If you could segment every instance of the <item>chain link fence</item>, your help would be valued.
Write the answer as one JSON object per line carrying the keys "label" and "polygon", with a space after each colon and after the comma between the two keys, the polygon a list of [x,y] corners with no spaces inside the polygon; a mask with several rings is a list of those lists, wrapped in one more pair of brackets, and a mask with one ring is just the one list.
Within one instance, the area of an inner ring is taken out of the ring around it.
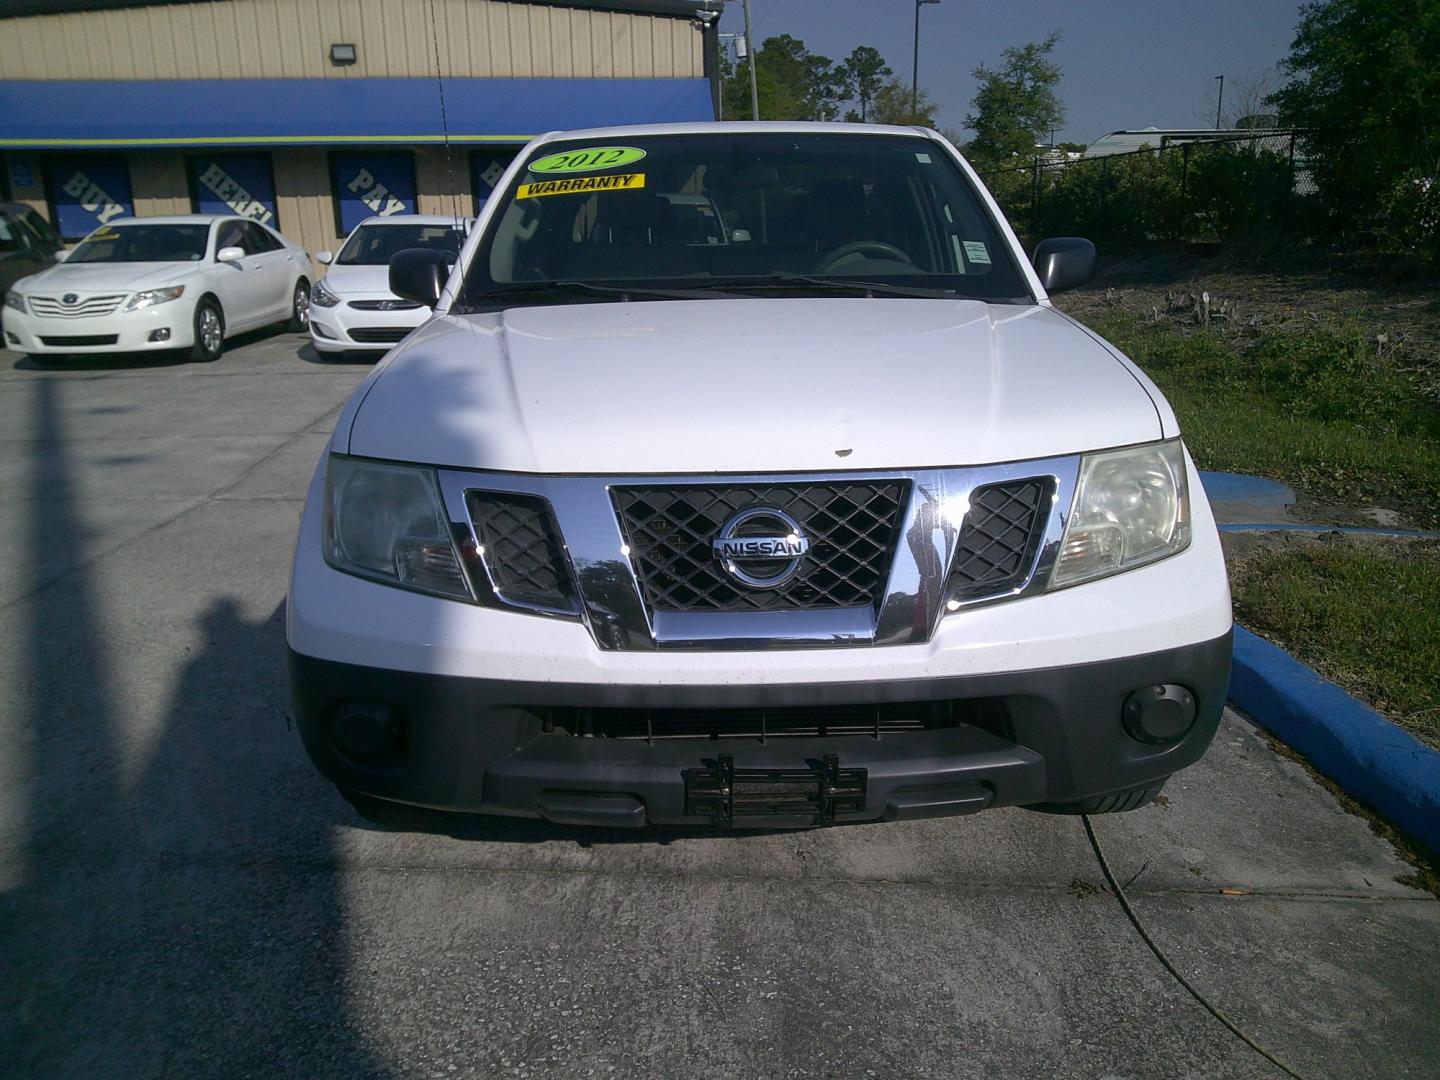
{"label": "chain link fence", "polygon": [[1271,130],[1248,134],[1222,133],[1213,138],[1188,136],[1181,141],[1157,132],[1157,143],[1130,151],[1075,158],[1038,157],[1027,164],[991,169],[983,176],[1015,227],[1032,240],[1051,235],[1077,235],[1112,244],[1151,240],[1220,241],[1261,241],[1311,233],[1314,223],[1316,186],[1304,154],[1304,141],[1300,132]]}

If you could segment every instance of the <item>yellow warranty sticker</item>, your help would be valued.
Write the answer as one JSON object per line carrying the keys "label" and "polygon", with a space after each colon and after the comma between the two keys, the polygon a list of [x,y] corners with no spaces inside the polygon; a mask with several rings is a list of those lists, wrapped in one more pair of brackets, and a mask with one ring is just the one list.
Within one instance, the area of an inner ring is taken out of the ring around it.
{"label": "yellow warranty sticker", "polygon": [[541,181],[520,185],[516,192],[516,199],[534,198],[554,195],[616,190],[636,190],[645,188],[646,173],[590,176]]}

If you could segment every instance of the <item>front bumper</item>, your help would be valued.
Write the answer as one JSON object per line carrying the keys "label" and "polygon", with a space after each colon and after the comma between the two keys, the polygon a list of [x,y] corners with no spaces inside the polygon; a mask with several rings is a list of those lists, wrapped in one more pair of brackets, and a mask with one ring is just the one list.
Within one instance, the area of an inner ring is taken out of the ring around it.
{"label": "front bumper", "polygon": [[384,296],[366,297],[347,296],[340,304],[329,308],[312,305],[309,326],[312,345],[319,352],[377,351],[382,352],[390,349],[427,319],[430,313],[424,308],[391,311],[361,310],[351,306],[351,301],[368,302],[396,299]]}
{"label": "front bumper", "polygon": [[[37,355],[147,352],[189,348],[193,343],[193,303],[186,303],[187,297],[131,312],[115,312],[106,316],[78,318],[40,316],[8,308],[4,309],[3,326],[6,346],[14,350]],[[168,329],[168,337],[160,341],[151,340],[155,332]]]}
{"label": "front bumper", "polygon": [[[802,826],[816,823],[815,813],[726,819],[698,806],[692,783],[696,771],[713,773],[723,755],[736,770],[787,770],[812,774],[829,754],[841,771],[864,770],[863,796],[827,818],[841,823],[954,815],[1000,806],[1074,801],[1150,785],[1198,760],[1214,737],[1228,688],[1231,641],[1228,633],[1204,643],[1102,662],[994,674],[930,679],[764,685],[749,683],[677,686],[531,683],[385,670],[289,654],[296,717],[306,749],[320,772],[339,786],[383,799],[451,810],[543,818],[569,824]],[[771,708],[944,700],[984,701],[996,706],[982,722],[926,731],[841,736],[647,740],[585,737],[546,727],[554,708]],[[1183,686],[1194,696],[1197,716],[1182,737],[1163,746],[1131,737],[1122,721],[1123,702],[1137,688],[1167,684]],[[394,748],[371,760],[357,760],[338,748],[331,724],[337,709],[353,703],[384,706],[399,720]]]}

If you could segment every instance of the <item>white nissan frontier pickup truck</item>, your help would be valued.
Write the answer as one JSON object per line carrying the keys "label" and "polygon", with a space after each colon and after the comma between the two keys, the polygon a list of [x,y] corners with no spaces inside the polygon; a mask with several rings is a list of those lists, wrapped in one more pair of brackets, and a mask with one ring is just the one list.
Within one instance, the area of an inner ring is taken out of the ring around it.
{"label": "white nissan frontier pickup truck", "polygon": [[286,613],[297,724],[314,765],[370,820],[404,826],[423,808],[630,827],[665,824],[779,828],[963,814],[1001,805],[1090,814],[1139,808],[1212,742],[1227,691],[1233,619],[1214,519],[1169,404],[1133,362],[1047,299],[1091,276],[1095,249],[1080,238],[1043,240],[1028,260],[995,202],[955,148],[933,131],[869,125],[719,122],[552,133],[529,144],[502,179],[460,255],[403,251],[390,262],[391,290],[435,312],[380,362],[346,405],[307,493]]}

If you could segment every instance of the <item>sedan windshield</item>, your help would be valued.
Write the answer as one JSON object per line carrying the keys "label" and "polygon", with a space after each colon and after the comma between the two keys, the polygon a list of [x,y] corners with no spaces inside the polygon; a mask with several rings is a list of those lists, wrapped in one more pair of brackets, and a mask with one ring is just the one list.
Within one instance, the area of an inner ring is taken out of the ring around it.
{"label": "sedan windshield", "polygon": [[535,151],[517,185],[508,190],[466,275],[461,303],[468,306],[566,301],[662,298],[655,289],[682,296],[789,295],[957,296],[990,299],[1029,299],[1029,291],[979,194],[944,147],[926,136],[813,133],[714,134],[642,136],[546,144]]}
{"label": "sedan windshield", "polygon": [[81,242],[68,257],[67,263],[96,262],[150,262],[201,261],[206,251],[210,226],[206,223],[184,224],[137,224],[101,226]]}
{"label": "sedan windshield", "polygon": [[386,265],[394,255],[403,250],[418,248],[443,252],[456,257],[464,240],[464,232],[450,224],[375,223],[360,226],[353,232],[341,251],[336,261],[339,265]]}

